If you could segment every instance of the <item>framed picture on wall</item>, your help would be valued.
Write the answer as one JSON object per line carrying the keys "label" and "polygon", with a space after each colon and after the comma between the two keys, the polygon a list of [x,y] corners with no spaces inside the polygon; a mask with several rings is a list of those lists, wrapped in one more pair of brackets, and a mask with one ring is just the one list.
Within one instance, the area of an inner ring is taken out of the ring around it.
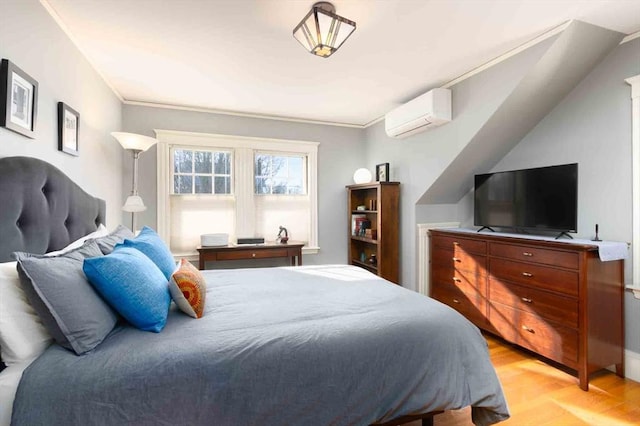
{"label": "framed picture on wall", "polygon": [[389,163],[382,163],[384,164],[380,164],[376,165],[376,181],[383,182],[389,182]]}
{"label": "framed picture on wall", "polygon": [[66,153],[77,156],[79,155],[79,126],[80,114],[68,105],[63,102],[58,102],[58,149]]}
{"label": "framed picture on wall", "polygon": [[38,82],[14,64],[7,59],[3,59],[0,63],[0,126],[18,133],[30,138],[34,138],[37,112],[38,86]]}

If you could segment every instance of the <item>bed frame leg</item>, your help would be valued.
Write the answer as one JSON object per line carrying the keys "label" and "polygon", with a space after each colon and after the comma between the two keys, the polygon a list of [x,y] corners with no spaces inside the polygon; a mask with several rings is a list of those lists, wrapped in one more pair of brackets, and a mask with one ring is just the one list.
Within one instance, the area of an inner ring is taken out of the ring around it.
{"label": "bed frame leg", "polygon": [[428,416],[430,417],[424,418],[422,420],[422,426],[434,426],[434,417],[432,416]]}

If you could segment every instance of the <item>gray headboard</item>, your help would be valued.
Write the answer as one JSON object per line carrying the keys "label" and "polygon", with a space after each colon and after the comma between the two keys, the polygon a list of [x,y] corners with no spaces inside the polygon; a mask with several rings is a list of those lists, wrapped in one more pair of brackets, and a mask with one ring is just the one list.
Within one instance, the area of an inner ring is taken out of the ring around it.
{"label": "gray headboard", "polygon": [[[79,238],[96,230],[100,223],[105,223],[106,206],[104,200],[92,197],[84,191],[60,170],[45,161],[27,157],[0,157],[0,262],[12,261],[11,255],[15,250],[41,254],[46,252],[60,249]],[[0,358],[0,372],[5,367]]]}
{"label": "gray headboard", "polygon": [[11,253],[15,251],[24,251],[41,254],[49,251],[61,249],[73,241],[97,229],[98,225],[105,222],[105,202],[88,194],[57,168],[44,161],[28,157],[0,157],[0,262],[11,261]]}

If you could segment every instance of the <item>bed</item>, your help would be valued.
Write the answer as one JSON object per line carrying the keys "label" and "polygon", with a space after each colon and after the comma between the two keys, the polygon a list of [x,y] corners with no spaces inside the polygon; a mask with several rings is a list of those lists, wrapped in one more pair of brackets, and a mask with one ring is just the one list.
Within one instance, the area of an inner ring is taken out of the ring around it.
{"label": "bed", "polygon": [[[476,327],[447,306],[391,283],[361,269],[343,265],[202,271],[207,285],[207,301],[202,319],[192,319],[172,305],[164,328],[159,334],[142,331],[121,320],[96,348],[80,356],[56,344],[49,345],[35,360],[0,371],[0,408],[13,404],[12,425],[60,424],[215,425],[260,425],[279,424],[336,425],[400,424],[417,418],[430,425],[434,413],[471,406],[473,422],[482,426],[508,419],[508,410],[499,381],[489,360],[486,342]],[[78,238],[95,231],[104,220],[104,203],[88,195],[51,165],[31,157],[0,158],[0,204],[17,203],[19,207],[0,212],[0,262],[8,262],[13,251],[46,252],[59,249]],[[12,381],[15,395],[2,390],[11,388]]]}

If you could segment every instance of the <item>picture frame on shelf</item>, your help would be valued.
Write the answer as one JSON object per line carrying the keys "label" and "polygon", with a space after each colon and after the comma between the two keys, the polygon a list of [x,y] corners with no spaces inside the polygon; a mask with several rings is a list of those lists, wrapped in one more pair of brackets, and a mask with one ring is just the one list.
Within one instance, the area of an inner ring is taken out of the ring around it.
{"label": "picture frame on shelf", "polygon": [[63,102],[58,102],[58,150],[74,156],[79,156],[79,134],[80,114],[68,105]]}
{"label": "picture frame on shelf", "polygon": [[16,65],[7,59],[3,59],[0,63],[0,126],[32,139],[35,137],[35,130],[37,114],[38,88],[38,82],[21,69]]}
{"label": "picture frame on shelf", "polygon": [[389,182],[389,163],[384,163],[376,165],[376,181],[381,182]]}

